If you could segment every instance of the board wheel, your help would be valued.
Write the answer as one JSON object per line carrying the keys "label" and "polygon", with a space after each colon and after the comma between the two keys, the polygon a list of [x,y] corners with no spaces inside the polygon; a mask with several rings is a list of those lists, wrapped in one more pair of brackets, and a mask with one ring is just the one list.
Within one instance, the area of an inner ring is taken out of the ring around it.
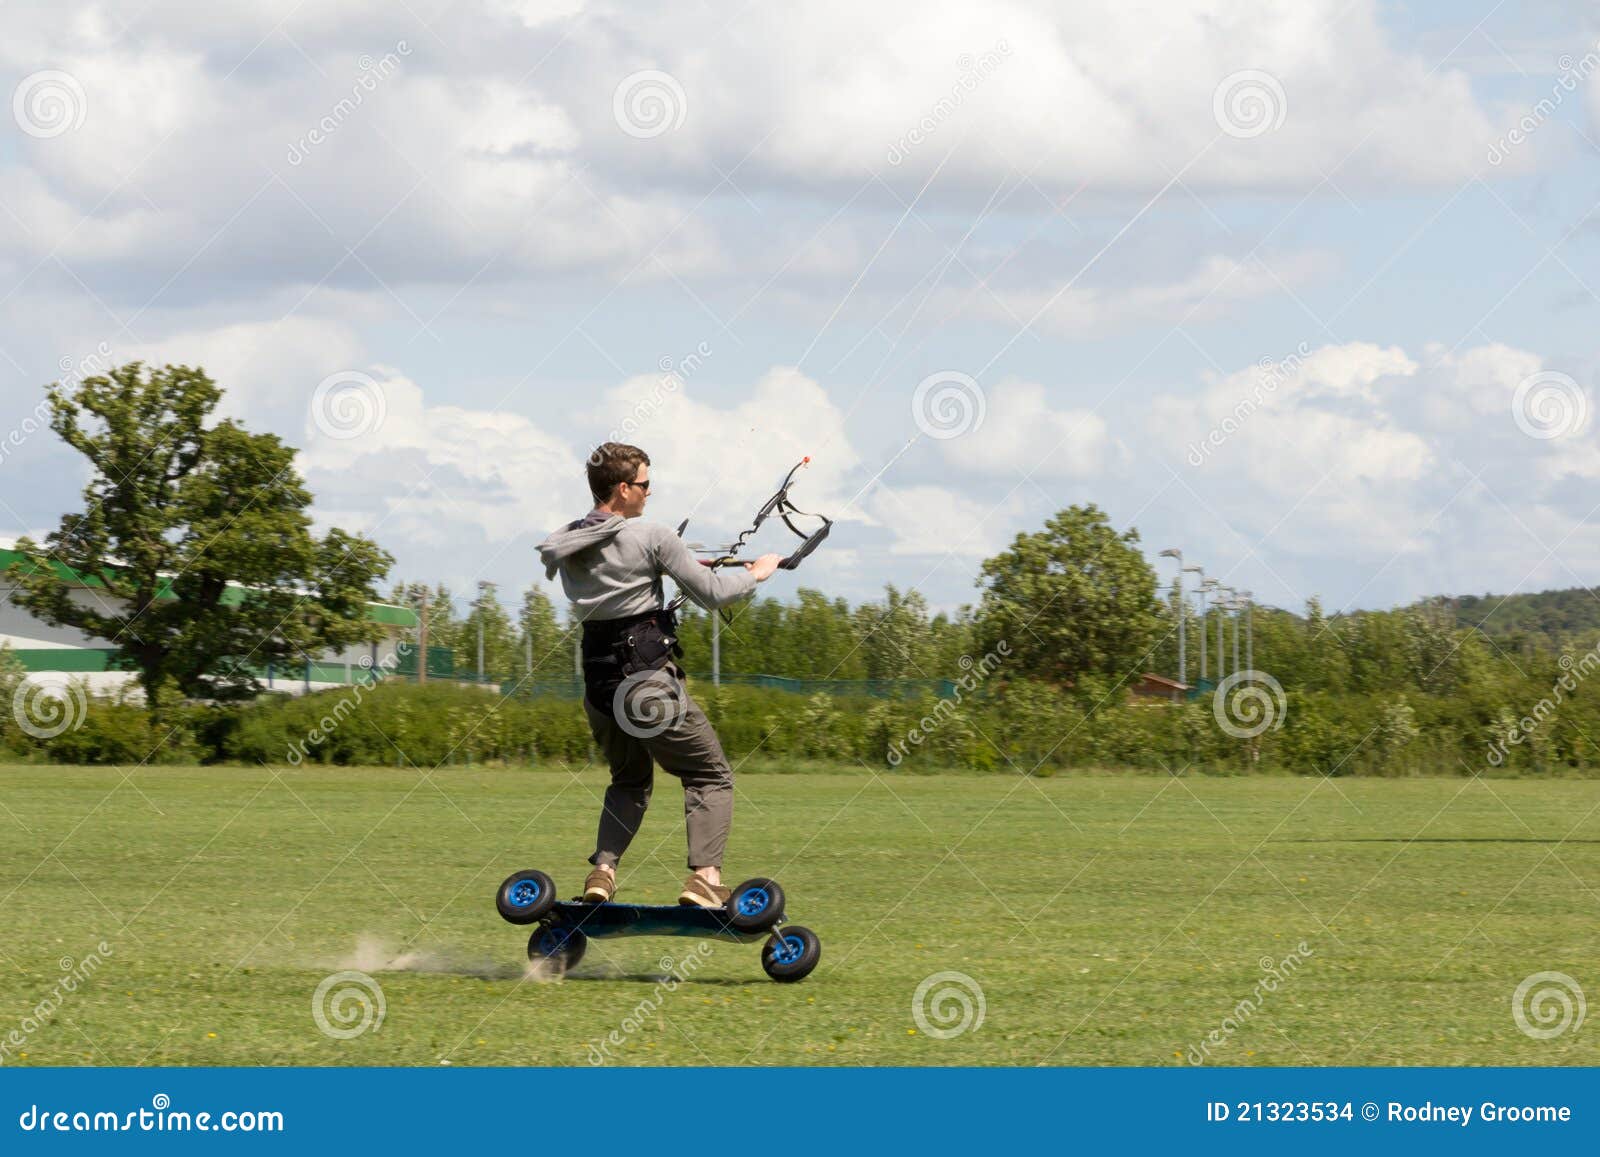
{"label": "board wheel", "polygon": [[820,961],[821,947],[819,938],[809,929],[795,924],[778,929],[762,950],[762,968],[772,980],[782,983],[796,982],[809,975]]}
{"label": "board wheel", "polygon": [[550,924],[543,924],[531,934],[528,944],[528,959],[534,962],[547,961],[564,971],[572,969],[582,960],[587,948],[588,938],[581,930]]}
{"label": "board wheel", "polygon": [[727,905],[730,925],[741,931],[752,932],[766,931],[784,917],[785,893],[776,881],[766,878],[754,878],[745,881],[732,890]]}
{"label": "board wheel", "polygon": [[514,873],[501,884],[497,894],[496,905],[500,915],[510,923],[520,925],[535,923],[548,913],[557,901],[555,887],[550,877],[541,871],[529,869]]}

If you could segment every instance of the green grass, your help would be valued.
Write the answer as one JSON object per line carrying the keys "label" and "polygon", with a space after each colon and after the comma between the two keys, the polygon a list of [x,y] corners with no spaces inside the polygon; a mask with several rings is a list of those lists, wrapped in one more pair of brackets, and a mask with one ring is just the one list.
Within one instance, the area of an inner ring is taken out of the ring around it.
{"label": "green grass", "polygon": [[[0,1043],[61,980],[60,959],[80,960],[104,939],[112,953],[6,1060],[6,1064],[575,1064],[617,1029],[619,1064],[1177,1064],[1263,980],[1261,960],[1279,961],[1303,940],[1312,953],[1212,1054],[1220,1064],[1593,1064],[1600,1061],[1595,1025],[1545,1041],[1524,1036],[1512,1019],[1512,990],[1532,972],[1567,972],[1600,998],[1600,798],[1587,782],[1256,778],[872,776],[863,771],[741,776],[729,876],[773,873],[788,887],[791,915],[824,937],[824,961],[806,983],[782,987],[763,978],[755,945],[718,944],[690,982],[663,990],[661,957],[681,958],[694,942],[651,938],[594,942],[582,967],[560,983],[527,980],[521,964],[525,934],[496,917],[491,894],[509,870],[539,865],[570,895],[579,887],[604,774],[474,769],[434,774],[392,770],[108,769],[0,767]],[[683,872],[679,789],[662,775],[651,815],[623,870],[624,899],[670,900]],[[310,1011],[317,982],[339,968],[365,968],[381,983],[387,1011],[380,1030],[343,1042],[319,1033]],[[942,970],[966,973],[982,987],[983,1025],[950,1040],[913,1032],[912,999],[920,980]],[[622,1026],[650,999],[637,1029]]]}

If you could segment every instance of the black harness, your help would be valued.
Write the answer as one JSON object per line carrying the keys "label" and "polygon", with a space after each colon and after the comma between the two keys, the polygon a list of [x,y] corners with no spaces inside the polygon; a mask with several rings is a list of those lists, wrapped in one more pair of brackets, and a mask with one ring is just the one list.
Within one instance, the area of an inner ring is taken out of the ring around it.
{"label": "black harness", "polygon": [[606,620],[588,620],[583,623],[581,650],[586,696],[599,710],[608,711],[617,687],[626,679],[641,672],[660,669],[683,654],[678,642],[676,616],[671,609],[656,609],[631,616]]}

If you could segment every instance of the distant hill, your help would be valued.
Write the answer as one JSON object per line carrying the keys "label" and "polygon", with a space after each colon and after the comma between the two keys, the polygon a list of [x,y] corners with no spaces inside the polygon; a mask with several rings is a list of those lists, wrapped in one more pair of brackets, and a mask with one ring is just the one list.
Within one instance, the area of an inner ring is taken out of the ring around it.
{"label": "distant hill", "polygon": [[1453,610],[1458,626],[1478,628],[1490,637],[1558,648],[1567,643],[1580,644],[1587,649],[1600,643],[1600,588],[1582,587],[1523,594],[1441,597],[1426,600],[1417,606]]}

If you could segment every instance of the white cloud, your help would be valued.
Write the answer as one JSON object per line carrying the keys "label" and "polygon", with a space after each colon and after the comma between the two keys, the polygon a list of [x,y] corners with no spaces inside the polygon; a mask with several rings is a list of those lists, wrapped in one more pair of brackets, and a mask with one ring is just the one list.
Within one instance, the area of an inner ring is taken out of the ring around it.
{"label": "white cloud", "polygon": [[[997,504],[976,499],[947,487],[932,485],[891,486],[879,484],[865,497],[865,504],[879,522],[894,529],[895,537],[888,549],[893,556],[925,556],[933,566],[945,559],[956,560],[961,568],[969,568],[971,560],[998,552],[1014,535],[1023,504],[1014,495]],[[920,575],[910,573],[903,585],[916,586]]]}
{"label": "white cloud", "polygon": [[1028,470],[1038,477],[1087,478],[1102,474],[1112,456],[1106,419],[1084,408],[1054,408],[1044,386],[1036,383],[1005,381],[986,391],[984,420],[972,431],[938,443],[946,460],[960,469],[983,475],[996,475],[1013,478]]}
{"label": "white cloud", "polygon": [[1472,348],[1453,355],[1434,347],[1421,363],[1397,348],[1355,342],[1320,349],[1284,362],[1211,379],[1199,394],[1158,396],[1149,407],[1148,428],[1152,446],[1215,517],[1249,535],[1270,539],[1272,549],[1345,562],[1434,552],[1446,541],[1503,540],[1510,511],[1531,512],[1560,499],[1565,481],[1600,476],[1600,450],[1579,433],[1545,440],[1528,436],[1512,416],[1518,383],[1545,365],[1537,355],[1498,344]]}
{"label": "white cloud", "polygon": [[358,393],[351,405],[366,405],[373,418],[357,426],[364,432],[350,438],[331,437],[313,415],[307,415],[300,465],[324,512],[343,512],[349,528],[375,534],[379,540],[480,552],[483,542],[504,543],[520,534],[545,531],[574,516],[571,498],[582,491],[582,457],[574,449],[520,414],[427,403],[421,386],[394,369],[378,366],[368,371],[378,394]]}
{"label": "white cloud", "polygon": [[[682,84],[691,110],[685,128],[648,153],[611,142],[616,161],[639,172],[666,152],[680,166],[711,155],[727,160],[771,134],[750,170],[770,178],[792,175],[857,183],[870,170],[911,192],[941,168],[945,184],[989,191],[999,155],[1048,189],[1068,190],[1085,181],[1099,189],[1154,190],[1181,171],[1190,188],[1310,188],[1337,167],[1343,184],[1456,182],[1486,167],[1484,152],[1493,135],[1463,73],[1394,49],[1372,5],[1326,0],[1276,7],[1222,1],[1165,6],[1155,26],[1146,11],[1115,4],[992,3],[979,7],[903,2],[833,3],[761,10],[758,22],[736,22],[739,52],[705,52],[721,33],[722,13],[624,11],[594,17],[627,38],[580,37],[591,71],[617,76],[648,65],[669,72]],[[1250,140],[1223,135],[1213,114],[1215,91],[1224,78],[1245,69],[1271,72],[1287,99],[1280,128]],[[925,139],[905,145],[920,124]],[[651,44],[649,60],[633,45]]]}

